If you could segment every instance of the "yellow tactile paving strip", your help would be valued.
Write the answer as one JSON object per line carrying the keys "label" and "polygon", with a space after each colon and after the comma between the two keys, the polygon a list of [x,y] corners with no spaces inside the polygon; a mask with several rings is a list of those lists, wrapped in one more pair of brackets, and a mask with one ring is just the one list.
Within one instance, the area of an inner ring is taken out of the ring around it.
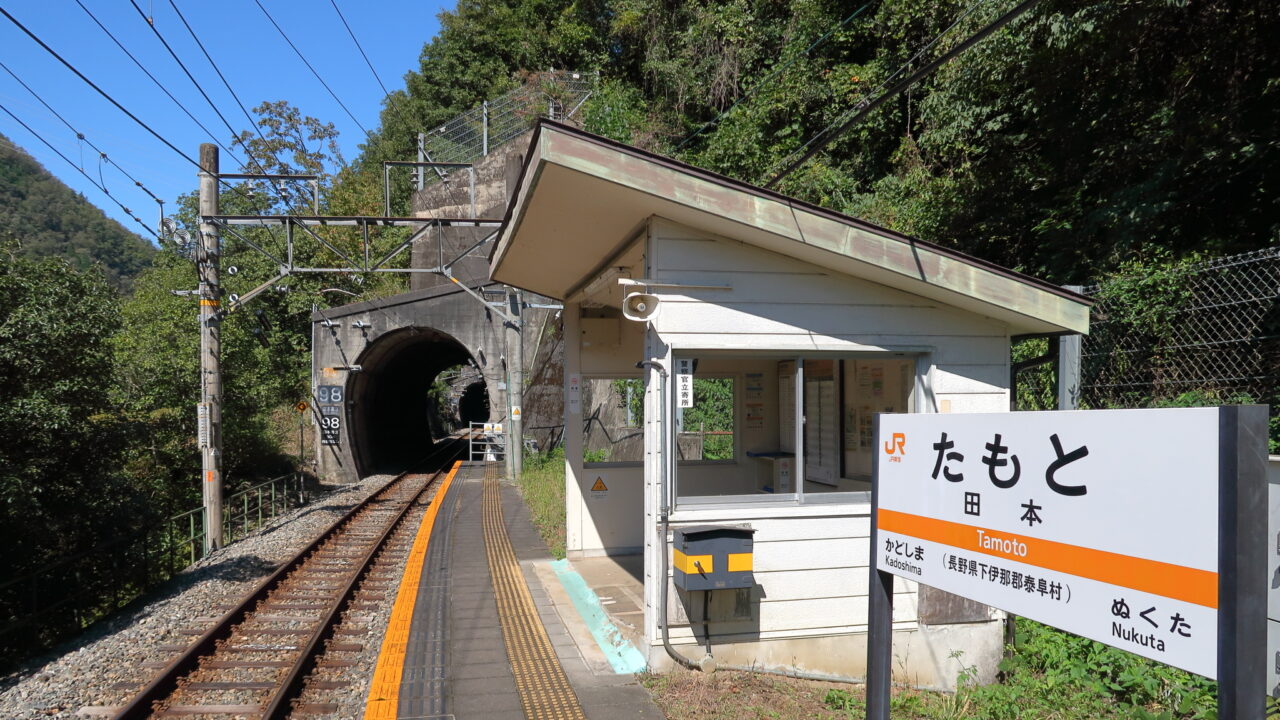
{"label": "yellow tactile paving strip", "polygon": [[537,612],[507,534],[503,520],[497,464],[489,464],[486,470],[483,493],[483,528],[487,554],[503,636],[524,713],[529,720],[585,720],[585,716],[571,687]]}
{"label": "yellow tactile paving strip", "polygon": [[434,495],[432,502],[424,516],[414,540],[388,623],[371,683],[364,716],[365,720],[396,720],[399,694],[412,619],[422,577],[422,571],[434,522],[454,477],[462,465],[460,461],[455,463]]}

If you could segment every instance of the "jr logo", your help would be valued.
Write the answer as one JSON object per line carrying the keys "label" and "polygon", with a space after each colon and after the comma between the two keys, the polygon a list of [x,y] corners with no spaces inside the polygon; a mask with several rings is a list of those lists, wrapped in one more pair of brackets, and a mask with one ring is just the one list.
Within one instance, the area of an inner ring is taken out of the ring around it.
{"label": "jr logo", "polygon": [[[905,444],[906,442],[905,433],[893,433],[891,439],[885,442],[884,447],[885,453],[889,455],[905,455]],[[899,460],[896,457],[892,460]]]}

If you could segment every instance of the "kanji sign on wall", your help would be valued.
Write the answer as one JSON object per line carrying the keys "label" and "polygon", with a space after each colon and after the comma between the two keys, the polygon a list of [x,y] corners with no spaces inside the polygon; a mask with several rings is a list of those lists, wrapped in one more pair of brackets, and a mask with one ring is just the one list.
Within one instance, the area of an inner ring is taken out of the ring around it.
{"label": "kanji sign on wall", "polygon": [[1211,678],[1218,677],[1221,608],[1238,600],[1223,593],[1223,542],[1237,543],[1234,525],[1239,516],[1234,493],[1235,475],[1223,461],[1236,462],[1235,437],[1224,437],[1221,408],[1156,410],[880,415],[877,445],[876,538],[872,552],[877,569],[948,591]]}

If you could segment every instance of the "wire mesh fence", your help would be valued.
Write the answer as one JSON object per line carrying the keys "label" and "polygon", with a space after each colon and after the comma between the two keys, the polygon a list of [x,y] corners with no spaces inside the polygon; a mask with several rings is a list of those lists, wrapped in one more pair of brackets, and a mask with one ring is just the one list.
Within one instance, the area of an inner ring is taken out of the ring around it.
{"label": "wire mesh fence", "polygon": [[[539,117],[562,120],[573,116],[590,95],[595,82],[595,74],[566,71],[548,71],[533,75],[525,84],[464,113],[423,134],[423,148],[431,161],[442,163],[473,163],[497,147],[530,130]],[[425,173],[428,184],[439,178],[435,173]]]}
{"label": "wire mesh fence", "polygon": [[1090,408],[1228,404],[1251,402],[1277,404],[1280,392],[1280,248],[1269,248],[1243,254],[1138,274],[1119,276],[1083,291],[1095,299],[1090,334],[1083,339],[1080,406]]}
{"label": "wire mesh fence", "polygon": [[[1090,333],[1082,338],[1078,406],[1085,409],[1205,406],[1254,403],[1271,405],[1271,451],[1280,451],[1280,246],[1210,260],[1120,273],[1082,290],[1096,302],[1091,313]],[[1052,409],[1057,405],[1054,366],[1049,364],[1018,373],[1016,380],[1016,409]],[[1014,346],[1014,361],[1031,359],[1049,350],[1047,339],[1031,339]]]}

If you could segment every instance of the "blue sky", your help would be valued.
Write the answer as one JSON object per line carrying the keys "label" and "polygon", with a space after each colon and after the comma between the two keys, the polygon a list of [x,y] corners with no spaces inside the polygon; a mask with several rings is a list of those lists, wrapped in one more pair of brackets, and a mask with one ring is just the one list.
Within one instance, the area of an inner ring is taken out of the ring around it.
{"label": "blue sky", "polygon": [[[345,157],[352,159],[364,134],[304,65],[253,0],[174,0],[245,105],[250,109],[265,100],[288,100],[306,114],[336,125]],[[172,208],[177,195],[195,188],[195,168],[107,102],[5,18],[0,15],[0,60],[86,137]],[[120,103],[189,156],[197,157],[199,144],[212,139],[179,109],[120,49],[74,0],[19,0],[3,3],[3,8]],[[329,0],[261,0],[262,4],[365,129],[376,129],[383,94]],[[456,3],[403,0],[335,0],[389,91],[404,88],[404,73],[417,68],[420,50],[438,32],[437,14]],[[231,135],[128,0],[78,0],[224,145]],[[247,130],[248,122],[166,0],[132,0],[142,8],[234,128]],[[97,180],[99,156],[8,74],[0,69],[0,103]],[[9,116],[0,111],[0,132],[38,159],[51,172],[130,229],[152,238],[96,187]],[[115,168],[104,165],[100,173],[112,195],[154,228],[158,205]],[[222,171],[232,173],[235,164],[223,155]]]}

